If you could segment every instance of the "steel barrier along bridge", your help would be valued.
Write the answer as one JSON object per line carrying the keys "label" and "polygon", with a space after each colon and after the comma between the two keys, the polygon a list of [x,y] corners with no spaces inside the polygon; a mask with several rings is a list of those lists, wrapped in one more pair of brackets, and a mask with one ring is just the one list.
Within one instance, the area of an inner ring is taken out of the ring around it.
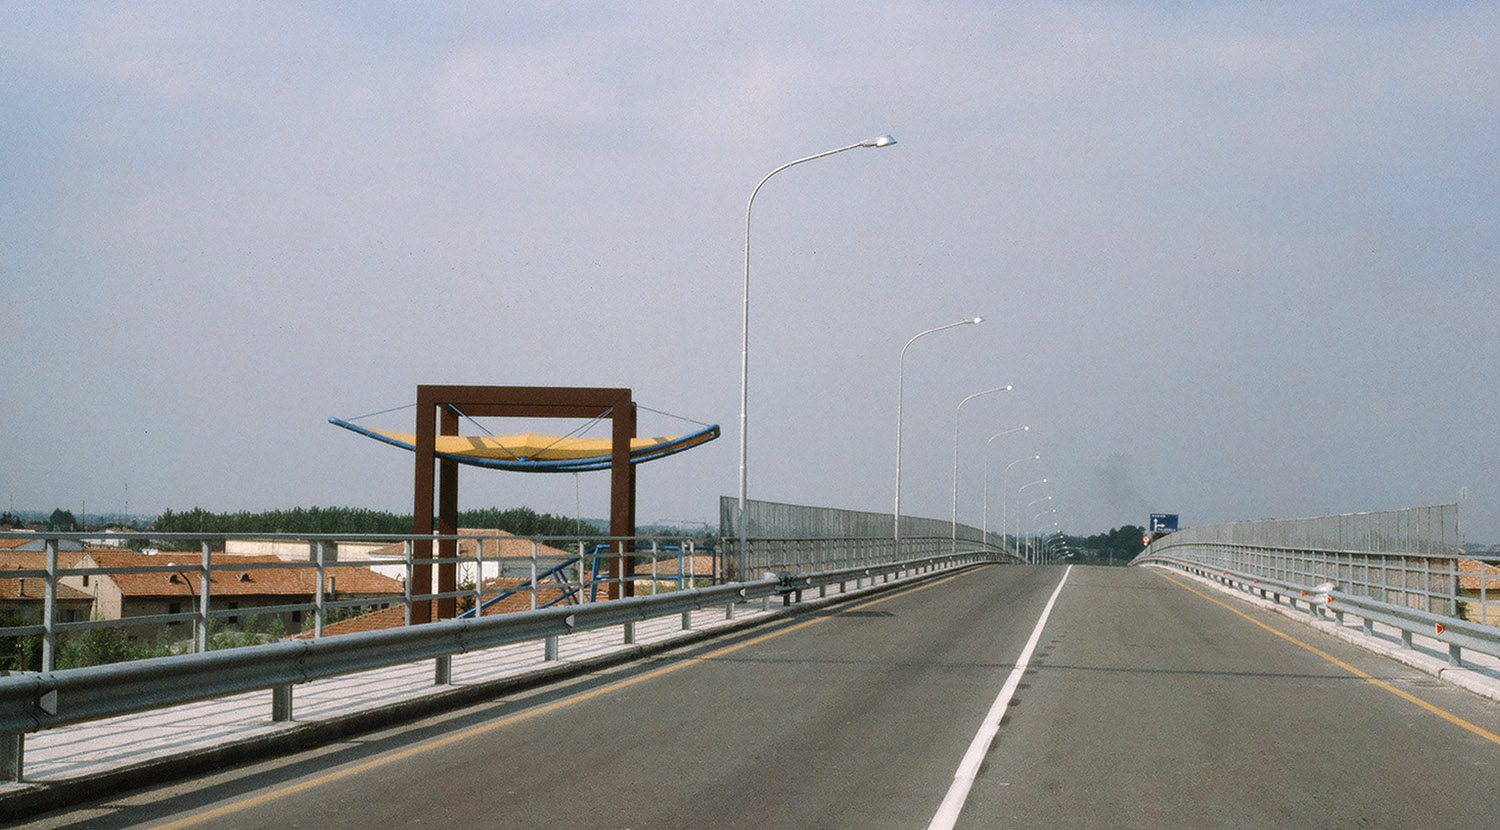
{"label": "steel barrier along bridge", "polygon": [[[554,658],[559,637],[617,626],[628,645],[639,621],[680,615],[685,630],[693,610],[719,606],[732,619],[737,605],[779,597],[801,599],[802,591],[854,587],[1014,556],[965,541],[960,551],[949,537],[905,539],[898,557],[887,538],[751,538],[751,579],[735,579],[716,549],[692,538],[520,538],[492,533],[464,533],[448,536],[294,534],[114,534],[112,542],[188,546],[190,550],[139,555],[87,546],[91,534],[24,534],[40,551],[12,551],[12,556],[31,556],[35,566],[10,570],[5,576],[42,585],[42,611],[35,623],[0,627],[0,638],[40,638],[40,671],[13,670],[0,677],[0,781],[24,777],[24,734],[261,689],[273,690],[271,720],[292,721],[295,686],[310,681],[426,660],[433,661],[433,684],[450,683],[454,655],[535,640]],[[113,631],[136,634],[191,631],[186,653],[76,668],[59,668],[59,644],[68,637]],[[142,601],[133,609],[121,598],[112,618],[65,616],[61,608],[70,598],[111,596],[101,585],[145,579],[174,588],[183,600]],[[430,563],[451,562],[474,577],[467,587],[444,593],[414,585],[418,538],[454,538],[460,555]],[[215,649],[212,634],[251,620],[304,623],[303,636],[235,648]],[[340,612],[380,621],[368,630],[324,636]],[[436,600],[452,598],[469,606],[457,619],[428,621]],[[377,570],[386,570],[385,593],[349,591]],[[245,587],[289,581],[303,583],[303,591],[254,594]],[[599,602],[611,582],[624,583],[626,599]],[[281,556],[224,553],[236,546],[253,551],[276,551]],[[612,579],[608,559],[625,559]]]}
{"label": "steel barrier along bridge", "polygon": [[[1461,558],[1452,505],[1391,513],[1189,528],[1156,540],[1131,566],[994,567],[1018,561],[1011,551],[940,528],[899,551],[854,525],[813,526],[778,508],[743,556],[759,572],[729,580],[730,552],[689,539],[612,540],[633,558],[617,569],[636,596],[591,603],[594,547],[564,540],[511,540],[520,552],[472,538],[457,547],[480,577],[456,599],[518,610],[408,625],[437,596],[403,585],[384,611],[397,626],[346,634],[335,621],[303,638],[105,665],[0,675],[0,731],[8,784],[0,782],[0,816],[7,820],[88,801],[105,826],[266,827],[410,822],[430,817],[434,805],[512,826],[698,826],[754,823],[757,827],[1346,826],[1487,826],[1500,811],[1500,630],[1490,602],[1500,570]],[[230,579],[273,580],[274,567],[236,570],[216,553],[199,562],[211,602],[165,616],[183,627],[227,625]],[[142,760],[138,736],[159,728],[158,711],[185,722],[240,718],[187,750]],[[351,583],[353,545],[305,538],[269,540],[304,551],[296,570]],[[53,549],[23,576],[67,586],[112,575]],[[370,734],[379,736],[279,759],[251,746]],[[117,768],[67,754],[59,735],[122,747]],[[256,760],[255,776],[198,776],[210,751],[223,762]],[[54,636],[93,631],[106,621],[56,621]],[[183,579],[188,559],[144,574]],[[397,570],[408,539],[382,541]],[[329,594],[322,614],[359,599]],[[47,632],[41,623],[9,629],[34,638]],[[139,769],[185,781],[141,780]]]}

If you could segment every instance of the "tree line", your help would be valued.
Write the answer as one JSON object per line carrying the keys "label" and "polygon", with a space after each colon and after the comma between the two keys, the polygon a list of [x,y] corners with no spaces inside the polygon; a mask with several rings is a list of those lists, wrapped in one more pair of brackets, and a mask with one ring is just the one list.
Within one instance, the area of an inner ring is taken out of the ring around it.
{"label": "tree line", "polygon": [[[246,534],[267,533],[316,534],[407,534],[412,532],[413,515],[347,507],[315,507],[257,512],[241,511],[229,513],[216,513],[195,507],[185,511],[165,510],[152,524],[150,530],[165,533]],[[586,536],[599,534],[597,527],[581,520],[544,513],[523,506],[505,509],[485,508],[458,511],[458,525],[464,528],[497,529],[524,536]]]}
{"label": "tree line", "polygon": [[1144,549],[1143,538],[1145,534],[1144,526],[1126,525],[1105,532],[1084,537],[1078,536],[1065,536],[1068,546],[1079,560],[1125,565]]}

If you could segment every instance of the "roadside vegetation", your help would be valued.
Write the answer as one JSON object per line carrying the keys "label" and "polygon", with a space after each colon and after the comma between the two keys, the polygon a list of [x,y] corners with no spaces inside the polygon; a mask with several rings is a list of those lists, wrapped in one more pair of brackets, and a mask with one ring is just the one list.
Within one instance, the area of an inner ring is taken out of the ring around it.
{"label": "roadside vegetation", "polygon": [[[374,534],[407,534],[412,532],[412,516],[359,508],[336,507],[328,508],[313,507],[259,512],[214,513],[196,507],[182,512],[166,510],[152,524],[149,530],[166,533],[213,533]],[[543,513],[524,506],[509,509],[489,508],[460,511],[458,521],[459,527],[497,529],[522,536],[593,536],[600,532],[595,526],[580,520]],[[167,545],[181,549],[193,549],[192,540],[174,540]]]}

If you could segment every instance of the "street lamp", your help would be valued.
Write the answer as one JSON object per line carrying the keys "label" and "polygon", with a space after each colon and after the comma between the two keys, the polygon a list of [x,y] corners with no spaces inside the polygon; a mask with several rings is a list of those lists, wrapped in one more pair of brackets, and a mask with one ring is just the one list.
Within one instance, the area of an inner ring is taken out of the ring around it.
{"label": "street lamp", "polygon": [[1018,511],[1017,532],[1017,551],[1020,552],[1020,545],[1022,526],[1022,517],[1019,504],[1020,493],[1032,486],[1047,483],[1047,479],[1043,478],[1023,485],[1017,490]]}
{"label": "street lamp", "polygon": [[746,509],[747,503],[747,414],[748,392],[748,352],[751,215],[755,198],[762,186],[774,175],[793,166],[853,149],[866,147],[875,148],[894,145],[897,141],[889,135],[883,135],[853,144],[801,158],[779,166],[763,177],[753,190],[747,205],[745,225],[744,269],[744,296],[742,316],[742,366],[741,381],[739,467],[738,519],[739,523],[738,555],[739,577],[743,581],[748,562]]}
{"label": "street lamp", "polygon": [[[1032,553],[1033,564],[1038,564],[1038,560],[1042,557],[1039,544],[1041,535],[1041,518],[1051,513],[1056,513],[1056,508],[1050,508],[1037,513],[1033,518],[1033,523],[1035,528],[1035,532],[1032,540],[1030,546]],[[1050,500],[1050,496],[1045,499],[1037,500],[1039,501]]]}
{"label": "street lamp", "polygon": [[953,464],[953,483],[952,504],[951,545],[950,553],[956,554],[956,537],[958,494],[959,429],[959,414],[966,403],[975,398],[996,392],[1012,391],[1013,385],[1005,385],[972,394],[962,399],[955,409],[954,447]]}
{"label": "street lamp", "polygon": [[[1009,493],[1007,484],[1009,469],[1016,464],[1026,461],[1041,459],[1039,455],[1019,458],[1012,461],[1005,468],[1002,475],[1002,530],[1001,537],[1003,549],[1008,527],[1008,509]],[[1019,533],[1015,552],[1019,555]]]}
{"label": "street lamp", "polygon": [[[1053,535],[1049,535],[1042,543],[1042,552],[1044,558],[1051,558],[1055,556],[1057,549],[1066,549],[1066,542],[1062,535],[1061,529],[1057,529]],[[1056,550],[1052,547],[1056,542]]]}
{"label": "street lamp", "polygon": [[981,323],[984,318],[976,317],[959,321],[923,331],[910,338],[902,348],[898,362],[898,388],[896,442],[895,484],[894,527],[893,536],[894,544],[893,555],[900,557],[900,545],[901,451],[902,404],[904,377],[904,358],[906,351],[917,339],[933,333],[960,326]]}
{"label": "street lamp", "polygon": [[[1037,539],[1040,535],[1040,528],[1039,525],[1033,537],[1029,537],[1028,542],[1028,547],[1034,554],[1036,550],[1036,545]],[[1030,502],[1026,508],[1028,510],[1043,502],[1052,500],[1052,496],[1049,495]],[[1044,510],[1038,517],[1045,514]]]}
{"label": "street lamp", "polygon": [[[986,441],[984,455],[984,491],[982,515],[982,530],[987,544],[988,542],[988,525],[987,521],[989,492],[989,476],[990,466],[987,459],[990,445],[997,438],[1020,431],[1029,431],[1029,426],[1020,426],[994,434]],[[1002,549],[1004,548],[1004,538],[1002,529]]]}

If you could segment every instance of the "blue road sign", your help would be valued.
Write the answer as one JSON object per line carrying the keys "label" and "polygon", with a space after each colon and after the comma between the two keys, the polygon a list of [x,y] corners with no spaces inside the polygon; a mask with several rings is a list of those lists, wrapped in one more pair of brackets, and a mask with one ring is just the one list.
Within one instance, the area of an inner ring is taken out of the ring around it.
{"label": "blue road sign", "polygon": [[1174,532],[1178,530],[1179,514],[1154,513],[1150,515],[1149,532],[1153,533],[1166,532]]}

